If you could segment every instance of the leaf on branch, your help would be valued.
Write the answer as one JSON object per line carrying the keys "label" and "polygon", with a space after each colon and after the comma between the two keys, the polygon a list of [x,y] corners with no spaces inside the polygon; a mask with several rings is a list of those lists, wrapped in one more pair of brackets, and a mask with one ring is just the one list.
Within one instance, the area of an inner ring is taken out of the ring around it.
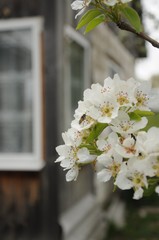
{"label": "leaf on branch", "polygon": [[147,116],[153,116],[156,114],[154,112],[150,111],[145,111],[135,110],[134,113],[142,117]]}
{"label": "leaf on branch", "polygon": [[151,116],[147,116],[148,122],[147,126],[144,128],[144,131],[146,131],[152,127],[159,127],[159,114],[158,113],[156,114],[155,112],[155,114]]}
{"label": "leaf on branch", "polygon": [[134,112],[131,112],[128,114],[131,120],[140,121],[141,120],[141,116],[138,114]]}
{"label": "leaf on branch", "polygon": [[105,21],[105,16],[106,15],[102,14],[96,17],[91,21],[90,21],[86,27],[84,34],[85,32],[85,34],[89,32],[94,29],[94,28],[100,24]]}
{"label": "leaf on branch", "polygon": [[87,24],[96,17],[100,15],[101,15],[101,11],[100,11],[96,9],[92,9],[92,10],[87,11],[81,18],[78,23],[77,28],[76,26],[76,30],[78,30]]}
{"label": "leaf on branch", "polygon": [[124,17],[128,20],[132,27],[134,27],[134,28],[138,34],[139,33],[142,31],[142,27],[139,15],[138,14],[134,9],[128,6],[123,5],[125,6],[120,7],[120,11],[123,13]]}
{"label": "leaf on branch", "polygon": [[154,178],[148,180],[149,184],[149,187],[144,189],[144,197],[148,197],[154,193],[155,191],[155,189],[158,184],[158,179],[154,179],[156,178],[152,179]]}
{"label": "leaf on branch", "polygon": [[108,125],[107,123],[97,123],[94,127],[87,139],[86,141],[89,143],[94,141],[101,133]]}

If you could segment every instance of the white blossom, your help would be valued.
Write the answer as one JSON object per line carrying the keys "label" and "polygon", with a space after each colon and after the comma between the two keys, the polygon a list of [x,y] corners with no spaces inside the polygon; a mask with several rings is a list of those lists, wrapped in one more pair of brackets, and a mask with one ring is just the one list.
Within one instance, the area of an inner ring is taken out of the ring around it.
{"label": "white blossom", "polygon": [[75,165],[69,170],[68,171],[66,174],[66,181],[69,182],[74,180],[75,181],[76,181],[79,173],[79,167],[76,165]]}
{"label": "white blossom", "polygon": [[114,131],[121,134],[126,134],[133,133],[145,127],[146,126],[148,121],[146,117],[142,117],[140,121],[131,120],[129,116],[126,112],[122,111],[120,111],[118,116],[114,119],[111,122],[111,126],[110,126],[112,129]]}
{"label": "white blossom", "polygon": [[[145,189],[148,189],[151,178],[154,180],[154,188],[158,182],[159,176],[159,128],[153,126],[147,131],[142,130],[146,127],[148,120],[145,116],[135,120],[137,109],[139,114],[144,114],[140,111],[151,111],[149,101],[150,83],[136,81],[132,77],[126,81],[122,80],[116,73],[113,78],[106,78],[103,85],[98,83],[94,84],[88,89],[84,90],[83,100],[78,102],[78,107],[75,111],[74,118],[71,124],[71,128],[62,134],[64,144],[57,147],[56,150],[59,156],[55,162],[59,162],[64,171],[67,171],[66,176],[66,181],[72,181],[77,179],[80,170],[84,165],[91,164],[96,165],[97,173],[97,178],[102,182],[106,182],[113,178],[115,186],[123,190],[130,189],[134,190],[133,198],[138,199],[142,198]],[[71,6],[77,10],[82,10],[89,5],[90,1],[74,1]],[[107,0],[108,5],[113,6],[117,3],[126,3],[130,1],[116,1]],[[154,190],[159,194],[159,186]]]}
{"label": "white blossom", "polygon": [[89,116],[88,115],[88,110],[91,106],[92,104],[88,101],[79,101],[78,103],[78,107],[75,111],[74,118],[75,118],[71,123],[71,127],[77,129],[78,131],[82,131],[83,130],[88,129],[97,122],[96,121],[96,120]]}
{"label": "white blossom", "polygon": [[136,88],[135,95],[136,99],[137,103],[136,101],[136,106],[134,108],[144,111],[150,111],[149,104],[150,93],[151,87],[151,83],[146,81],[142,81],[144,82],[140,82],[140,85]]}
{"label": "white blossom", "polygon": [[120,189],[124,190],[133,188],[134,190],[134,194],[133,198],[137,200],[141,198],[142,198],[144,190],[142,189],[148,187],[148,182],[146,177],[144,173],[145,172],[140,172],[135,169],[136,168],[131,168],[128,166],[124,166],[123,170],[122,168],[121,170],[117,176],[115,183]]}
{"label": "white blossom", "polygon": [[82,142],[83,134],[84,136],[83,132],[81,132],[74,128],[69,128],[67,132],[62,133],[62,137],[63,139],[65,144],[69,146],[75,145],[73,146],[79,146]]}
{"label": "white blossom", "polygon": [[135,104],[136,102],[135,94],[135,90],[137,86],[137,85],[136,81],[132,78],[131,78],[126,81],[121,80],[117,74],[114,76],[115,86],[115,93],[117,100],[118,103],[120,107],[129,106],[131,106]]}
{"label": "white blossom", "polygon": [[[129,167],[130,169],[135,168],[138,172],[142,172],[146,175],[144,176],[153,177],[155,176],[157,172],[156,173],[157,169],[157,165],[155,165],[156,161],[155,160],[157,159],[147,157],[145,158],[140,157],[140,155],[138,156],[136,156],[129,159],[128,160]],[[156,171],[155,169],[156,167]]]}
{"label": "white blossom", "polygon": [[108,156],[104,156],[104,155],[97,159],[98,161],[104,168],[97,173],[97,177],[99,181],[104,182],[105,182],[109,181],[111,177],[113,177],[115,178],[119,172],[122,164],[123,163],[122,158],[121,156],[115,153],[114,153],[112,157]]}
{"label": "white blossom", "polygon": [[121,143],[121,141],[120,141],[116,144],[115,149],[118,153],[119,154],[123,157],[126,158],[130,158],[134,156],[137,156],[138,154],[136,143],[135,139],[130,135],[127,136],[129,137],[124,138]]}
{"label": "white blossom", "polygon": [[75,0],[71,5],[72,9],[75,10],[81,10],[76,14],[75,18],[77,18],[77,16],[81,15],[89,5],[91,1],[92,0]]}
{"label": "white blossom", "polygon": [[[94,120],[95,118],[98,122],[105,123],[110,123],[112,119],[113,119],[118,116],[118,110],[119,108],[116,101],[113,96],[108,94],[107,96],[103,95],[101,95],[97,94],[96,99],[94,101],[94,106],[91,106],[89,110],[88,111],[89,116],[91,116]],[[92,100],[93,102],[93,99]]]}
{"label": "white blossom", "polygon": [[143,131],[139,132],[136,139],[137,139],[137,142],[139,150],[143,156],[159,156],[159,128],[155,127],[151,127],[147,132]]}
{"label": "white blossom", "polygon": [[116,133],[112,132],[107,136],[104,136],[104,133],[103,136],[103,140],[100,135],[99,139],[96,143],[99,150],[103,152],[98,158],[100,161],[100,158],[106,157],[106,155],[111,156],[114,151],[114,147],[117,142],[118,137]]}
{"label": "white blossom", "polygon": [[76,180],[78,175],[79,169],[79,164],[87,164],[92,162],[95,161],[96,157],[95,155],[90,155],[90,154],[87,148],[78,148],[75,146],[59,145],[61,146],[56,147],[56,150],[57,152],[60,156],[59,157],[55,162],[60,162],[60,166],[64,168],[64,170],[69,170],[66,176],[66,180],[68,181],[68,179],[75,180]]}

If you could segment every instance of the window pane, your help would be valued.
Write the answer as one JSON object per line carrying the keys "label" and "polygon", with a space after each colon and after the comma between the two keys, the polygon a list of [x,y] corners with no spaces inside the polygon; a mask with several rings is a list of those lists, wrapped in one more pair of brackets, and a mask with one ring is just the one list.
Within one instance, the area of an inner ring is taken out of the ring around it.
{"label": "window pane", "polygon": [[27,153],[32,152],[32,100],[32,61],[31,44],[32,32],[28,29],[24,29],[22,30],[0,31],[0,151],[3,153],[18,153],[25,152]]}
{"label": "window pane", "polygon": [[82,100],[84,85],[84,48],[77,43],[73,41],[72,42],[70,45],[70,68],[71,74],[70,72],[71,80],[71,103],[72,117],[74,113],[74,112],[78,105],[78,101],[81,100]]}

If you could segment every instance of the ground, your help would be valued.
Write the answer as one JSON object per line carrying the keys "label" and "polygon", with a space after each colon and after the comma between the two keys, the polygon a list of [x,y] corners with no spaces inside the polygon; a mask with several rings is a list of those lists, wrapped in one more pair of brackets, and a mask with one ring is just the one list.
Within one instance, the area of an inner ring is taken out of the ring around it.
{"label": "ground", "polygon": [[151,196],[138,201],[132,200],[130,200],[130,197],[124,196],[123,199],[125,198],[127,205],[126,224],[124,228],[120,229],[117,228],[117,227],[110,223],[109,232],[108,230],[107,236],[102,240],[159,240],[159,197],[155,194]]}

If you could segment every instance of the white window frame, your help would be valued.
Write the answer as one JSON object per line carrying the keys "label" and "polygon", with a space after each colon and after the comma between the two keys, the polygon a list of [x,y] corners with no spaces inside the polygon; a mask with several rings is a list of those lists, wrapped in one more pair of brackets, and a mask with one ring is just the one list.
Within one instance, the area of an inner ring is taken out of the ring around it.
{"label": "white window frame", "polygon": [[42,43],[41,39],[43,27],[43,19],[40,17],[34,17],[30,18],[13,19],[7,20],[0,20],[0,31],[15,30],[30,28],[32,32],[32,41],[31,45],[32,49],[32,61],[33,83],[33,91],[32,95],[33,103],[33,127],[32,125],[33,133],[33,153],[0,153],[0,170],[31,171],[37,171],[43,168],[44,164],[44,155],[43,132],[43,112],[42,105],[43,107],[42,80],[42,48],[41,43]]}
{"label": "white window frame", "polygon": [[[66,41],[72,41],[72,40],[79,44],[84,50],[84,89],[90,87],[91,81],[91,49],[89,41],[78,32],[74,30],[71,26],[67,25],[66,25],[64,29],[64,37]],[[63,124],[65,129],[68,128],[72,120],[71,103],[71,83],[69,75],[69,73],[67,73],[68,80],[67,78],[66,80],[64,75],[64,105],[65,103],[64,109],[64,124]],[[65,62],[64,64],[69,64],[69,62]],[[66,105],[67,107],[66,109],[65,107]]]}

